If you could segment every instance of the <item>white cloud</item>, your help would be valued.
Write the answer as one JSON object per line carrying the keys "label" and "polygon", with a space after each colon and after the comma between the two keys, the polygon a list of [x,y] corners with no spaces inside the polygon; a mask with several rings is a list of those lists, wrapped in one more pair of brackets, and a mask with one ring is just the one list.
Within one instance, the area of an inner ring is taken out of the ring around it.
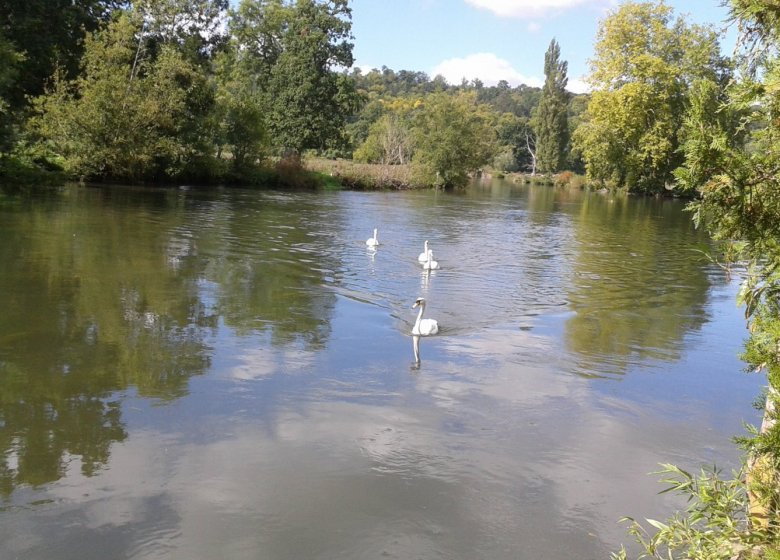
{"label": "white cloud", "polygon": [[594,0],[465,0],[468,4],[481,9],[485,9],[492,12],[500,17],[525,18],[532,18],[590,3],[594,3]]}
{"label": "white cloud", "polygon": [[446,60],[437,65],[431,72],[431,76],[442,75],[450,84],[457,85],[464,78],[468,80],[478,79],[487,85],[495,85],[502,80],[506,80],[510,85],[515,86],[522,84],[538,87],[543,86],[543,79],[525,76],[512,67],[511,63],[498,57],[492,53],[477,53],[461,58],[454,58]]}
{"label": "white cloud", "polygon": [[590,86],[584,79],[584,77],[578,77],[576,78],[569,78],[566,89],[571,92],[576,94],[585,93],[589,93],[591,90]]}

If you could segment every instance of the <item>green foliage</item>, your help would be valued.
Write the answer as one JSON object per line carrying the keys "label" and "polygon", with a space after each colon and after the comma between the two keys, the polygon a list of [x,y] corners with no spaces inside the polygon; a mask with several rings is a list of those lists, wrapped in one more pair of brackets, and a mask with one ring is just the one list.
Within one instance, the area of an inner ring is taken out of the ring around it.
{"label": "green foliage", "polygon": [[672,172],[682,163],[678,136],[686,110],[689,84],[700,77],[722,84],[727,70],[721,58],[715,33],[710,29],[687,24],[683,18],[672,19],[672,9],[662,3],[628,3],[620,6],[605,19],[598,33],[590,80],[594,88],[585,118],[575,133],[575,141],[585,161],[589,177],[613,187],[626,187],[631,191],[654,193],[663,191],[673,180]]}
{"label": "green foliage", "polygon": [[685,157],[685,163],[674,171],[677,189],[689,195],[697,193],[723,166],[730,158],[728,153],[743,145],[746,130],[739,123],[740,112],[735,106],[727,104],[725,90],[713,81],[702,78],[694,82],[691,88],[689,107],[680,132],[681,150]]}
{"label": "green foliage", "polygon": [[7,100],[12,110],[23,110],[27,104],[27,97],[42,94],[48,81],[58,67],[69,78],[75,77],[79,71],[85,32],[93,32],[107,21],[114,9],[127,3],[122,0],[0,0],[0,34],[13,45],[15,52],[24,53],[25,60],[23,67],[8,94]]}
{"label": "green foliage", "polygon": [[215,63],[217,87],[216,94],[216,120],[219,126],[216,138],[218,155],[222,155],[223,149],[230,153],[233,170],[243,172],[255,165],[263,156],[267,142],[266,109],[253,75],[248,72],[244,64],[245,60],[237,46],[233,45],[229,49],[217,56]]}
{"label": "green foliage", "polygon": [[341,135],[346,117],[357,109],[358,99],[350,77],[334,72],[335,67],[349,68],[352,64],[351,13],[347,0],[329,0],[323,3],[312,0],[297,0],[289,5],[274,2],[270,4],[268,19],[280,27],[273,33],[280,48],[278,56],[271,68],[267,89],[269,116],[268,124],[274,143],[283,149],[298,153],[311,148],[322,149]]}
{"label": "green foliage", "polygon": [[133,9],[143,16],[145,33],[154,42],[170,45],[175,45],[188,61],[195,62],[206,59],[213,50],[223,44],[225,40],[222,29],[230,0],[132,0]]}
{"label": "green foliage", "polygon": [[208,154],[207,115],[213,102],[213,92],[206,76],[171,46],[163,46],[156,59],[151,59],[136,38],[140,27],[138,20],[129,15],[123,15],[104,30],[86,39],[83,75],[71,82],[57,75],[51,91],[36,101],[39,116],[34,122],[34,128],[54,153],[62,157],[65,171],[72,175],[88,179],[133,180],[183,176],[197,167]]}
{"label": "green foliage", "polygon": [[0,29],[0,153],[6,152],[9,147],[14,116],[11,110],[11,103],[9,99],[9,95],[18,78],[19,72],[19,67],[24,57],[14,49],[12,44],[3,36],[2,29]]}
{"label": "green foliage", "polygon": [[373,69],[364,75],[360,68],[353,68],[351,76],[355,82],[357,88],[372,97],[393,97],[418,96],[432,93],[443,84],[439,82],[434,83],[425,72],[402,70],[397,72],[383,65],[381,69]]}
{"label": "green foliage", "polygon": [[[775,9],[762,1],[734,1],[733,14],[749,32],[743,44],[751,45],[740,61],[744,81],[729,88],[728,97],[717,112],[726,116],[726,125],[701,115],[694,123],[702,132],[688,155],[685,172],[699,180],[683,181],[681,185],[697,188],[700,198],[691,204],[696,223],[708,229],[723,245],[726,259],[745,266],[745,276],[740,294],[750,332],[743,357],[751,369],[766,370],[771,388],[776,391],[780,386],[780,180],[776,172],[780,164],[780,123],[777,118],[780,113],[780,61],[763,42],[777,35],[777,19],[767,15]],[[780,465],[780,427],[776,424],[768,431],[743,441],[752,450],[768,454],[774,464]],[[751,140],[747,145],[726,137],[730,120],[736,120],[737,137],[749,131]],[[759,80],[753,72],[757,67],[761,70]]]}
{"label": "green foliage", "polygon": [[[732,478],[724,480],[716,469],[702,469],[698,475],[693,475],[673,465],[665,464],[659,474],[666,476],[661,482],[669,486],[662,492],[673,492],[686,498],[689,504],[684,513],[676,513],[665,522],[649,519],[645,520],[649,528],[632,518],[624,518],[629,524],[629,532],[640,546],[639,558],[708,560],[723,559],[759,559],[770,553],[777,554],[778,540],[765,530],[749,524],[746,515],[748,503],[747,490],[741,473],[734,473]],[[627,559],[628,553],[623,549],[618,553],[612,555],[613,559]],[[777,520],[772,519],[769,526],[774,527]]]}
{"label": "green foliage", "polygon": [[389,113],[378,120],[370,127],[368,136],[365,141],[355,152],[353,157],[357,162],[378,163],[385,165],[406,164],[411,161],[414,146],[411,128],[405,117],[397,113]]}
{"label": "green foliage", "polygon": [[569,130],[567,117],[568,95],[565,88],[568,82],[567,73],[567,62],[560,60],[560,47],[554,38],[550,44],[546,53],[544,66],[545,80],[541,98],[534,114],[533,127],[536,133],[536,152],[539,170],[544,173],[554,173],[562,169],[565,164],[567,150],[569,139]]}
{"label": "green foliage", "polygon": [[503,113],[497,118],[495,126],[498,146],[498,161],[494,161],[494,165],[502,171],[513,172],[533,168],[532,158],[529,148],[533,134],[528,118],[517,116],[511,113]]}
{"label": "green foliage", "polygon": [[541,89],[522,84],[512,89],[507,82],[502,80],[495,86],[484,86],[478,82],[471,84],[471,88],[478,92],[478,102],[487,104],[498,113],[510,113],[521,118],[528,119],[532,117],[540,101]]}
{"label": "green foliage", "polygon": [[[386,109],[382,100],[377,99],[364,103],[358,113],[349,117],[345,127],[345,131],[349,145],[355,147],[359,146],[365,142],[369,134],[370,127],[386,113]],[[358,89],[358,95],[364,96],[366,94]]]}
{"label": "green foliage", "polygon": [[[780,67],[776,47],[780,29],[776,2],[768,0],[731,0],[732,14],[742,32],[740,66],[742,81],[723,90],[717,77],[701,76],[691,84],[690,103],[680,134],[685,164],[674,173],[682,190],[700,195],[690,206],[697,226],[705,227],[721,245],[726,263],[738,263],[745,277],[737,300],[744,308],[750,334],[742,357],[751,371],[766,371],[770,387],[761,403],[767,421],[761,430],[750,428],[750,435],[738,439],[749,454],[750,465],[745,477],[722,481],[713,473],[703,473],[696,478],[675,467],[667,466],[666,471],[672,473],[671,488],[689,498],[689,509],[666,523],[647,521],[658,531],[652,535],[632,519],[631,530],[647,558],[780,558],[780,432],[778,392],[780,385],[780,167]],[[615,557],[626,558],[625,550]]]}
{"label": "green foliage", "polygon": [[493,129],[490,125],[490,115],[486,106],[478,104],[474,92],[469,92],[456,95],[442,93],[429,95],[415,116],[414,125],[414,133],[416,150],[413,159],[413,165],[416,179],[421,183],[439,187],[450,186],[464,186],[468,180],[468,174],[486,164],[494,151],[495,141]]}

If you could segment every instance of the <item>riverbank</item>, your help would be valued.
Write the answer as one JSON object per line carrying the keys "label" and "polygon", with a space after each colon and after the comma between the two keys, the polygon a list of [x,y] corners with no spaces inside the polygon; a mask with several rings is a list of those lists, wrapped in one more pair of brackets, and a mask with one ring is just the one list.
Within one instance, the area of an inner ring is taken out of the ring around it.
{"label": "riverbank", "polygon": [[332,181],[346,188],[358,190],[375,190],[388,189],[403,190],[429,187],[414,182],[411,165],[388,165],[360,163],[349,160],[339,159],[335,160],[322,158],[308,157],[303,162],[304,169],[319,174],[324,181]]}
{"label": "riverbank", "polygon": [[[337,183],[343,187],[357,190],[392,189],[401,190],[431,188],[431,186],[415,182],[412,165],[390,165],[359,163],[351,160],[308,157],[302,163],[304,169],[322,176],[323,181]],[[489,169],[479,171],[484,177],[502,179],[519,184],[528,184],[578,189],[584,189],[588,187],[587,177],[568,171],[552,174],[502,173]]]}
{"label": "riverbank", "polygon": [[[310,156],[299,160],[275,159],[242,170],[214,169],[204,175],[183,177],[178,180],[168,179],[153,184],[164,186],[178,185],[183,183],[197,185],[220,185],[282,188],[297,190],[338,189],[361,190],[405,190],[434,188],[416,180],[412,165],[389,165],[361,163],[345,159],[330,159]],[[8,156],[0,159],[0,183],[18,186],[50,185],[79,179],[67,176],[62,170],[50,164],[24,157]],[[561,188],[582,189],[588,188],[587,177],[566,171],[554,175],[517,173],[503,173],[488,169],[479,172],[483,177],[503,179],[518,184],[549,186]],[[105,183],[114,184],[125,182],[118,178]]]}

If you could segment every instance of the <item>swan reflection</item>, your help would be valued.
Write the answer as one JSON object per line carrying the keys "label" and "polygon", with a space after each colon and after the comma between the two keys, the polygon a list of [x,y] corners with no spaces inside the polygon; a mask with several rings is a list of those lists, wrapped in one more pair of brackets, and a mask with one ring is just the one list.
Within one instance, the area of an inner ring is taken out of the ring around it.
{"label": "swan reflection", "polygon": [[428,249],[427,256],[427,260],[423,264],[424,270],[435,270],[440,268],[438,261],[434,260],[433,253],[432,249]]}
{"label": "swan reflection", "polygon": [[420,273],[421,279],[421,289],[423,292],[427,292],[429,288],[431,278],[435,276],[435,271],[428,270],[424,270]]}
{"label": "swan reflection", "polygon": [[419,369],[421,361],[420,354],[420,335],[413,335],[412,338],[413,344],[413,348],[414,362],[412,365],[412,369]]}

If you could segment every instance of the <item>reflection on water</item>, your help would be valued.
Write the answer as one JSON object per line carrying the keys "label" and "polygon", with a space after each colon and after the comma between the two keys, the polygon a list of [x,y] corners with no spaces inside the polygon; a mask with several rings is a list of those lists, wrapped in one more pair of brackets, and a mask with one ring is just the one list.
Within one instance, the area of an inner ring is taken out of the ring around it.
{"label": "reflection on water", "polygon": [[[708,241],[693,228],[679,201],[617,197],[487,182],[458,193],[330,193],[66,188],[33,196],[0,197],[0,551],[0,558],[178,558],[443,557],[447,558],[604,557],[626,539],[615,521],[623,515],[655,516],[673,504],[646,475],[661,461],[730,463],[736,459],[728,438],[756,413],[749,407],[761,379],[741,377],[737,358],[743,329],[732,286],[699,255]],[[437,337],[411,337],[415,298],[424,296],[442,327]],[[417,256],[428,239],[442,268],[424,272]],[[366,233],[378,227],[382,245],[367,248]]]}
{"label": "reflection on water", "polygon": [[578,240],[578,251],[573,260],[572,284],[566,288],[572,315],[566,324],[566,343],[582,357],[580,368],[585,374],[623,373],[638,359],[653,358],[671,360],[679,359],[686,333],[698,330],[707,318],[706,304],[711,273],[703,264],[701,240],[693,239],[689,231],[690,215],[681,212],[677,202],[605,196],[587,198],[578,209],[579,217],[574,233]]}
{"label": "reflection on water", "polygon": [[412,335],[413,346],[413,350],[414,362],[418,370],[421,362],[420,345],[420,335]]}

